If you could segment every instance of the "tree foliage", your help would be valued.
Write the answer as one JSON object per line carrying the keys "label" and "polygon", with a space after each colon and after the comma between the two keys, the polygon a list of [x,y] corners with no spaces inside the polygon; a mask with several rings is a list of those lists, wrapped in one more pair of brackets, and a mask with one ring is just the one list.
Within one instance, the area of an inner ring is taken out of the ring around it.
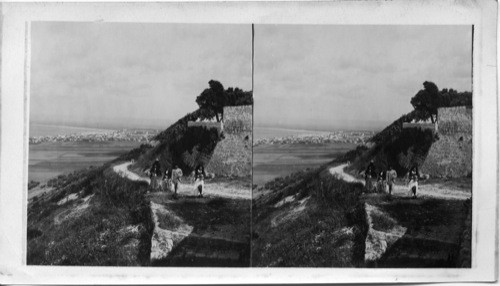
{"label": "tree foliage", "polygon": [[433,124],[437,119],[437,112],[438,108],[442,107],[465,106],[472,106],[472,92],[458,92],[452,89],[444,89],[439,92],[437,85],[432,82],[426,81],[423,84],[425,88],[421,90],[413,97],[412,97],[410,102],[414,108],[413,119],[417,121],[424,121],[430,118]]}
{"label": "tree foliage", "polygon": [[430,118],[433,124],[435,122],[437,115],[437,110],[439,103],[439,91],[437,86],[432,82],[425,81],[423,84],[425,89],[420,90],[410,101],[416,112],[415,115],[417,118],[417,120],[425,120],[428,118]]}
{"label": "tree foliage", "polygon": [[[226,94],[223,85],[219,81],[211,80],[210,79],[209,84],[210,87],[206,89],[196,98],[196,102],[200,108],[206,111],[206,115],[210,115],[215,116],[218,122],[222,119],[223,108],[224,106]],[[222,116],[219,119],[219,113]]]}
{"label": "tree foliage", "polygon": [[201,112],[201,119],[210,119],[215,117],[219,123],[223,118],[223,108],[226,106],[230,106],[249,105],[253,104],[253,96],[251,91],[244,91],[238,88],[229,87],[226,91],[220,82],[215,80],[209,80],[209,88],[205,89],[196,99],[196,103],[199,105]]}

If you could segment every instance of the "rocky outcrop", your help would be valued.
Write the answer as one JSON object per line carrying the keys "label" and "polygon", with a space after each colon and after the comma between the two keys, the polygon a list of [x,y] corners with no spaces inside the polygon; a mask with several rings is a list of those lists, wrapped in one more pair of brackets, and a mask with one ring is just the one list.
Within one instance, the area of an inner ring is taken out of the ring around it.
{"label": "rocky outcrop", "polygon": [[388,214],[376,207],[372,205],[365,203],[365,208],[367,216],[368,231],[365,243],[365,263],[369,264],[375,262],[380,259],[387,250],[406,233],[406,228],[399,225],[397,221]]}
{"label": "rocky outcrop", "polygon": [[[150,259],[152,262],[166,258],[173,248],[176,245],[185,238],[190,235],[193,230],[193,227],[185,223],[181,218],[177,216],[171,211],[165,208],[163,205],[151,202],[151,209],[154,222],[154,228],[151,243],[151,250]],[[169,225],[164,225],[166,220]]]}

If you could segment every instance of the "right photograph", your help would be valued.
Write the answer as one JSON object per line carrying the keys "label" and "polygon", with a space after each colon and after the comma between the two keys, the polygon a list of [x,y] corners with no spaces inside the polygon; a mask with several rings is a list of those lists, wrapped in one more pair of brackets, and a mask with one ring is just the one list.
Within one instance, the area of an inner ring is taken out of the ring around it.
{"label": "right photograph", "polygon": [[349,267],[372,268],[471,268],[473,141],[473,115],[472,74],[473,26],[315,25],[254,25],[254,102],[251,267]]}

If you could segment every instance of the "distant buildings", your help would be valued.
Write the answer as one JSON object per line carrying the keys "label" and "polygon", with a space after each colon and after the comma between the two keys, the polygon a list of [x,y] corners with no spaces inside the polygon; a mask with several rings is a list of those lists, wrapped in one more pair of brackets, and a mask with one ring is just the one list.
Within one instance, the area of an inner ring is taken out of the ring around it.
{"label": "distant buildings", "polygon": [[159,130],[151,130],[129,129],[122,129],[108,132],[89,132],[70,134],[65,135],[45,136],[37,136],[29,138],[29,144],[39,144],[45,142],[104,142],[115,141],[144,142],[148,142],[155,136],[159,133]]}
{"label": "distant buildings", "polygon": [[338,143],[344,143],[363,144],[367,142],[375,133],[371,131],[336,131],[325,134],[319,134],[288,136],[284,137],[266,138],[259,139],[255,141],[254,146],[265,144],[313,144]]}

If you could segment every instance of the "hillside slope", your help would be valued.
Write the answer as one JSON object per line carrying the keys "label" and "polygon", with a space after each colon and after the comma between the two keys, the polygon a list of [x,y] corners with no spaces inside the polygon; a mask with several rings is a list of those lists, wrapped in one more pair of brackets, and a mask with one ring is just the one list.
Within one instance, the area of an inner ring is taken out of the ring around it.
{"label": "hillside slope", "polygon": [[142,174],[145,169],[149,168],[156,158],[159,158],[163,169],[173,167],[173,165],[177,165],[187,173],[191,172],[200,163],[206,165],[209,161],[214,150],[220,138],[219,133],[216,129],[208,129],[200,126],[192,127],[188,127],[188,121],[196,121],[203,117],[203,112],[200,108],[180,119],[155,137],[152,146],[139,151],[133,150],[129,153],[133,154],[128,159],[134,159],[135,163],[130,168],[137,173]]}
{"label": "hillside slope", "polygon": [[367,229],[364,209],[360,197],[362,190],[362,185],[358,183],[348,183],[331,175],[324,165],[318,169],[298,172],[284,178],[278,178],[266,184],[259,197],[254,200],[252,212],[253,220],[252,265],[258,267],[283,267],[288,266],[297,267],[301,266],[316,267],[354,267],[363,265],[364,255],[364,241]]}
{"label": "hillside slope", "polygon": [[35,197],[29,201],[28,208],[27,265],[99,265],[134,266],[149,265],[150,240],[152,229],[149,204],[144,195],[148,185],[140,182],[131,182],[120,177],[110,170],[111,162],[97,168],[91,168],[77,171],[65,176],[60,176],[51,183],[51,191]]}
{"label": "hillside slope", "polygon": [[351,160],[351,164],[347,167],[347,171],[355,175],[364,170],[371,160],[374,160],[375,169],[380,170],[385,170],[391,165],[400,176],[404,176],[413,165],[421,166],[424,162],[431,146],[436,139],[433,130],[416,128],[403,128],[403,123],[412,121],[415,113],[411,112],[402,116],[370,139],[367,148],[358,148],[357,152],[353,151],[351,154],[347,154],[346,159]]}

